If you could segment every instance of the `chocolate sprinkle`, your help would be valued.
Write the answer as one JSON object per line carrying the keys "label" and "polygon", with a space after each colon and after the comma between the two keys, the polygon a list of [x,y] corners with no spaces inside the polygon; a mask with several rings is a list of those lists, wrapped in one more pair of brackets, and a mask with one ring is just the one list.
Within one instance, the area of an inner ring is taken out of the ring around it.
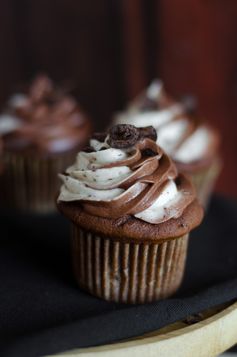
{"label": "chocolate sprinkle", "polygon": [[82,151],[88,153],[95,152],[94,148],[90,146],[85,146],[87,147],[84,147]]}
{"label": "chocolate sprinkle", "polygon": [[142,156],[145,157],[153,157],[157,155],[157,153],[150,149],[146,149],[142,151]]}

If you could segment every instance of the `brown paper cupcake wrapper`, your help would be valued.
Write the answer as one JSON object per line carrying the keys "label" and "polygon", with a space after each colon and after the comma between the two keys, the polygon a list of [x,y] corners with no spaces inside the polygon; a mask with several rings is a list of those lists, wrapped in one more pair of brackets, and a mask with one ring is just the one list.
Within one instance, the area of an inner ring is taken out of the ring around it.
{"label": "brown paper cupcake wrapper", "polygon": [[7,153],[4,158],[4,162],[5,170],[0,180],[1,184],[1,190],[0,194],[1,206],[17,209],[23,211],[28,211],[38,213],[47,213],[55,210],[55,196],[60,186],[60,182],[58,178],[58,173],[63,171],[73,160],[73,154],[64,154],[59,157],[49,158],[41,158],[30,156],[19,155],[11,153]]}
{"label": "brown paper cupcake wrapper", "polygon": [[150,244],[121,243],[110,239],[106,239],[90,233],[83,231],[78,227],[73,225],[72,246],[73,262],[75,274],[79,286],[94,295],[105,299],[106,300],[127,303],[143,303],[165,298],[173,294],[179,287],[182,280],[185,264],[188,241],[188,235],[173,239],[162,243]]}
{"label": "brown paper cupcake wrapper", "polygon": [[220,159],[216,159],[207,169],[202,171],[202,172],[195,173],[191,175],[192,179],[197,191],[197,195],[201,204],[202,204],[205,209],[208,205],[209,201],[214,188],[215,183],[221,170],[221,161]]}

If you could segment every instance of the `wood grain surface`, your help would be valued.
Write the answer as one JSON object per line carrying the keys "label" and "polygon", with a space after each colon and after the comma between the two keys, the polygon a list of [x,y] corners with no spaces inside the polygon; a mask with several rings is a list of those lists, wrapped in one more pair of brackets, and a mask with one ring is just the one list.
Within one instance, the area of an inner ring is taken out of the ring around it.
{"label": "wood grain surface", "polygon": [[56,356],[75,357],[119,357],[123,356],[132,357],[169,357],[173,356],[178,357],[214,357],[225,351],[237,343],[237,302],[225,308],[219,309],[206,312],[207,316],[212,316],[205,318],[201,321],[188,327],[182,322],[174,324],[158,332],[153,332],[151,336],[146,336],[126,342],[116,343],[116,344],[71,351]]}

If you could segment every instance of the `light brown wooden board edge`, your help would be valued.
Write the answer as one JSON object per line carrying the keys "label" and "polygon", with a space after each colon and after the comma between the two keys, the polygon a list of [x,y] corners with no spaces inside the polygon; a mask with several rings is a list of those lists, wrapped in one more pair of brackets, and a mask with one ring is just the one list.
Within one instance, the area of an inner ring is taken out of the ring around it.
{"label": "light brown wooden board edge", "polygon": [[[203,357],[214,357],[225,351],[237,343],[237,302],[234,303],[211,316],[195,324],[188,326],[182,322],[170,325],[164,329],[154,332],[149,336],[146,335],[129,341],[89,348],[79,349],[52,356],[51,357],[61,356],[70,357],[119,357],[123,356],[130,357]],[[206,315],[211,315],[209,310]]]}

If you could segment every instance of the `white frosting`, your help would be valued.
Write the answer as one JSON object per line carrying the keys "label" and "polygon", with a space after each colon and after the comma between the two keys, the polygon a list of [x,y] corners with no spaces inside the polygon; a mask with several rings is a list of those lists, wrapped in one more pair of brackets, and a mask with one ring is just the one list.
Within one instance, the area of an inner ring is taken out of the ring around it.
{"label": "white frosting", "polygon": [[[102,166],[109,163],[115,163],[127,158],[128,155],[126,150],[115,149],[110,147],[106,150],[98,151],[91,153],[80,152],[77,156],[75,164],[66,170],[67,175],[59,175],[63,183],[58,200],[67,202],[79,200],[96,201],[114,201],[122,199],[124,195],[129,194],[129,198],[132,199],[138,195],[147,187],[147,183],[136,182],[127,189],[121,188],[121,183],[136,173],[127,166],[120,166],[108,168]],[[175,215],[175,210],[172,210],[172,206],[183,196],[177,189],[175,182],[172,179],[167,184],[156,201],[148,208],[143,211],[136,214],[135,217],[150,223],[157,223],[157,221],[164,221],[169,219]],[[95,140],[91,140],[90,145],[99,150],[100,145]]]}
{"label": "white frosting", "polygon": [[70,176],[80,180],[80,181],[84,182],[90,187],[97,187],[97,189],[105,189],[109,188],[114,185],[118,186],[127,178],[132,174],[132,172],[129,167],[125,166],[122,166],[118,167],[114,167],[110,168],[98,169],[96,171],[88,170],[81,170],[73,169],[75,170],[70,170]]}
{"label": "white frosting", "polygon": [[0,134],[5,135],[3,134],[7,134],[17,129],[21,126],[21,121],[16,117],[9,114],[3,114],[1,115],[0,116]]}
{"label": "white frosting", "polygon": [[159,129],[158,134],[157,142],[168,154],[172,154],[174,151],[178,143],[181,141],[185,134],[186,130],[188,126],[188,121],[184,118],[176,121],[172,121],[163,126]]}
{"label": "white frosting", "polygon": [[[171,104],[167,108],[147,111],[139,111],[139,103],[142,97],[141,95],[140,98],[134,100],[125,112],[119,113],[115,116],[115,124],[131,124],[140,127],[152,126],[156,129],[158,138],[157,143],[175,160],[186,164],[193,162],[202,158],[208,150],[211,138],[211,134],[207,128],[203,127],[198,128],[194,133],[183,142],[181,147],[176,151],[177,147],[182,140],[184,136],[189,123],[189,118],[181,117],[177,120],[177,115],[183,114],[183,106],[177,103]],[[159,96],[162,96],[163,84],[160,80],[155,80],[147,89],[145,94],[148,98],[159,101]]]}
{"label": "white frosting", "polygon": [[170,122],[173,118],[175,115],[179,113],[179,108],[175,105],[171,108],[158,111],[154,111],[136,112],[121,113],[117,114],[115,118],[116,124],[129,124],[137,126],[135,127],[140,127],[153,126],[156,130],[163,125]]}
{"label": "white frosting", "polygon": [[91,139],[90,142],[91,147],[95,150],[98,151],[103,147],[109,148],[109,145],[106,143],[101,142],[95,139]]}
{"label": "white frosting", "polygon": [[[169,219],[175,216],[176,214],[176,210],[172,210],[172,206],[181,198],[181,193],[178,192],[177,187],[174,181],[170,180],[167,184],[162,192],[157,199],[150,207],[134,216],[150,223],[157,222],[157,220],[164,221]],[[169,210],[169,212],[166,211]]]}
{"label": "white frosting", "polygon": [[80,152],[77,156],[76,162],[76,166],[80,169],[96,169],[101,167],[107,164],[118,162],[125,160],[129,157],[129,153],[125,151],[117,149],[111,148],[109,148],[105,150],[88,153],[84,152]]}
{"label": "white frosting", "polygon": [[106,190],[100,190],[91,188],[85,183],[73,178],[69,176],[59,175],[62,180],[64,184],[61,189],[59,200],[64,201],[86,200],[97,201],[110,201],[118,196],[124,192],[124,190],[119,188],[112,189]]}
{"label": "white frosting", "polygon": [[[10,110],[0,115],[0,134],[3,135],[10,133],[16,130],[23,125],[20,119],[13,115],[12,115]],[[27,97],[23,94],[19,93],[10,97],[9,101],[8,102],[8,106],[9,108],[14,109],[18,107],[20,107],[26,103]]]}
{"label": "white frosting", "polygon": [[17,93],[17,94],[12,95],[9,100],[8,103],[9,107],[14,108],[12,109],[17,108],[18,108],[25,105],[27,101],[27,96],[21,93]]}
{"label": "white frosting", "polygon": [[200,159],[207,152],[209,140],[210,140],[210,134],[207,128],[203,126],[201,127],[200,127],[188,138],[184,142],[178,150],[173,154],[173,158],[177,161],[179,161],[185,163],[192,163],[190,162]]}
{"label": "white frosting", "polygon": [[157,99],[161,95],[163,87],[163,82],[161,80],[157,79],[151,83],[147,89],[147,91],[146,93],[148,98],[156,100],[154,99]]}

